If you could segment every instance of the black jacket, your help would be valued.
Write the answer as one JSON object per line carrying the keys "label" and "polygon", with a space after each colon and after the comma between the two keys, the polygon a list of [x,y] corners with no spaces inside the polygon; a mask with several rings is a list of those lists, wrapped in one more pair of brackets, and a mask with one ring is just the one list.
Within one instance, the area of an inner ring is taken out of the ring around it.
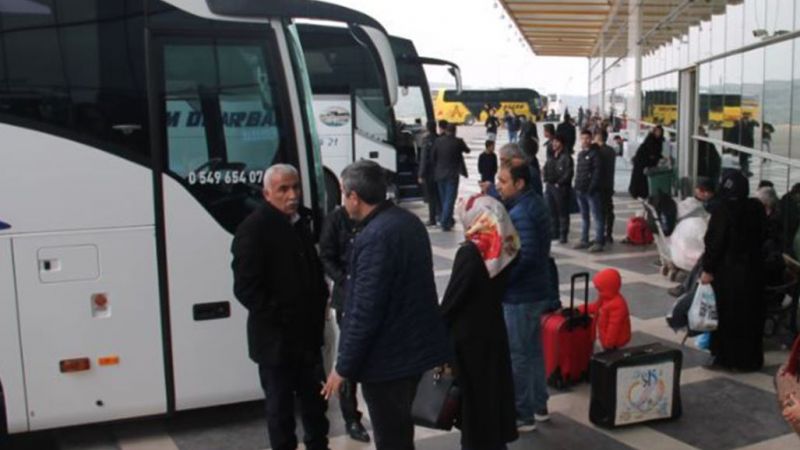
{"label": "black jacket", "polygon": [[432,149],[435,141],[438,137],[436,134],[427,133],[423,138],[420,153],[419,159],[418,178],[421,178],[427,182],[433,180],[435,162],[434,162]]}
{"label": "black jacket", "polygon": [[284,214],[268,204],[254,211],[239,225],[232,243],[234,286],[234,293],[238,301],[248,310],[247,331],[250,358],[258,364],[279,365],[289,362],[317,363],[321,355],[320,350],[323,344],[324,317],[328,294],[321,263],[314,246],[307,211],[302,211],[299,220],[293,224]]}
{"label": "black jacket", "polygon": [[664,137],[657,138],[651,133],[646,137],[644,141],[637,150],[632,161],[632,166],[629,188],[630,195],[634,198],[641,198],[645,199],[649,197],[649,189],[645,169],[657,166],[662,156]]}
{"label": "black jacket", "polygon": [[498,170],[498,159],[496,154],[483,152],[479,155],[478,164],[478,170],[481,176],[481,181],[495,182],[495,176]]}
{"label": "black jacket", "polygon": [[602,166],[600,152],[598,146],[593,144],[586,150],[581,150],[577,157],[577,166],[575,178],[575,189],[580,192],[592,194],[599,191],[601,185],[600,182],[602,175]]}
{"label": "black jacket", "polygon": [[574,148],[576,141],[576,131],[575,126],[570,123],[562,122],[557,126],[556,130],[556,134],[564,137],[566,141],[565,144],[565,148],[570,155],[574,152]]}
{"label": "black jacket", "polygon": [[598,149],[600,157],[601,167],[602,165],[599,186],[600,190],[606,193],[611,193],[614,191],[615,177],[615,166],[616,154],[615,149],[607,145],[603,145]]}
{"label": "black jacket", "polygon": [[384,382],[418,375],[449,360],[451,355],[444,324],[438,310],[438,302],[434,280],[431,247],[425,226],[414,214],[385,201],[359,225],[359,231],[353,243],[340,338],[337,371],[345,378],[361,382]]}
{"label": "black jacket", "polygon": [[331,299],[331,306],[338,311],[342,309],[345,295],[345,284],[350,253],[355,233],[354,223],[350,220],[344,208],[339,207],[326,217],[321,233],[319,245],[321,259],[325,273],[334,283]]}
{"label": "black jacket", "polygon": [[544,167],[544,181],[549,184],[555,184],[561,187],[567,187],[571,186],[574,170],[574,163],[572,158],[564,149],[557,155],[547,160]]}
{"label": "black jacket", "polygon": [[480,449],[499,448],[504,444],[517,438],[514,389],[508,338],[503,313],[502,301],[511,267],[508,267],[494,278],[490,278],[478,248],[471,242],[465,242],[457,251],[449,283],[445,292],[441,308],[456,349],[455,372],[462,394],[460,405],[461,411],[457,425],[462,431],[462,445],[466,448]]}
{"label": "black jacket", "polygon": [[434,164],[434,179],[438,181],[456,179],[463,173],[464,161],[463,154],[471,152],[469,148],[463,140],[457,137],[449,135],[442,135],[435,140],[431,150]]}

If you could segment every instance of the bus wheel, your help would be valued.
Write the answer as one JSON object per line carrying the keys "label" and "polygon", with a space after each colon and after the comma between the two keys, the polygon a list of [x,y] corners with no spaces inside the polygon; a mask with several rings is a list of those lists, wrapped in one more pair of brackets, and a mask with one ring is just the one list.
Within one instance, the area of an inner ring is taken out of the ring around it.
{"label": "bus wheel", "polygon": [[324,181],[326,196],[326,212],[328,213],[332,212],[335,208],[341,204],[341,190],[338,178],[326,167],[324,170]]}
{"label": "bus wheel", "polygon": [[465,118],[464,124],[470,126],[475,124],[475,118],[471,115],[470,115]]}

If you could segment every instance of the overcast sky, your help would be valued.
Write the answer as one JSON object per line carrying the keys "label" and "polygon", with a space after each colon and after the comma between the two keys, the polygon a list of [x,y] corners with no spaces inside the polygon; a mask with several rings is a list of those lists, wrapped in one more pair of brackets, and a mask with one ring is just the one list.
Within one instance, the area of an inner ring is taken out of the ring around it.
{"label": "overcast sky", "polygon": [[[420,56],[437,57],[450,60],[460,65],[465,86],[474,87],[531,87],[543,94],[550,93],[585,96],[587,92],[587,58],[538,57],[534,55],[526,44],[519,42],[519,34],[502,8],[496,5],[496,0],[328,0],[366,13],[381,22],[390,34],[412,39]],[[445,70],[428,70],[428,77],[430,82],[452,82]]]}

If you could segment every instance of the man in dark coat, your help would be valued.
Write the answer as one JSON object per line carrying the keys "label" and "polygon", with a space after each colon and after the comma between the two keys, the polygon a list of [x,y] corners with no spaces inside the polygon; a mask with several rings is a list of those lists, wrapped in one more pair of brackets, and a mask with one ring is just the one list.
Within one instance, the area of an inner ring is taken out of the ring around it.
{"label": "man in dark coat", "polygon": [[[331,297],[331,306],[335,311],[336,323],[340,328],[344,311],[345,289],[345,284],[352,243],[355,236],[355,225],[348,216],[345,208],[339,207],[326,217],[321,233],[319,245],[321,259],[326,274],[334,283],[333,291]],[[358,409],[357,394],[357,383],[348,379],[342,385],[339,393],[341,413],[345,423],[346,431],[352,439],[362,442],[370,442],[370,436],[361,422],[362,414]]]}
{"label": "man in dark coat", "polygon": [[629,194],[634,198],[648,199],[649,195],[649,190],[647,178],[645,174],[645,169],[657,166],[662,156],[664,141],[663,128],[659,125],[654,127],[637,150],[632,161],[633,165],[629,187]]}
{"label": "man in dark coat", "polygon": [[608,134],[606,127],[600,127],[594,133],[594,142],[598,147],[599,156],[600,156],[601,169],[599,190],[601,198],[601,204],[605,228],[605,240],[608,244],[613,242],[613,233],[615,220],[613,199],[615,184],[615,168],[616,152],[612,147],[607,144]]}
{"label": "man in dark coat", "polygon": [[411,409],[421,374],[450,360],[452,355],[443,321],[438,312],[438,302],[434,280],[431,247],[426,228],[416,216],[386,200],[386,183],[383,169],[373,161],[362,160],[348,166],[342,174],[344,205],[351,219],[358,223],[359,231],[354,241],[349,266],[344,314],[340,337],[338,360],[323,389],[326,397],[336,393],[344,379],[360,382],[370,413],[377,450],[413,449],[414,431]]}
{"label": "man in dark coat", "polygon": [[550,211],[552,238],[559,239],[561,243],[566,243],[568,238],[570,220],[569,213],[574,167],[573,159],[565,150],[564,137],[556,136],[549,140],[554,154],[546,161],[544,169],[544,180],[546,184],[546,199]]}
{"label": "man in dark coat", "polygon": [[264,197],[267,203],[244,220],[237,229],[232,245],[235,297],[248,310],[247,331],[250,358],[259,365],[260,380],[266,396],[266,415],[271,448],[283,450],[297,449],[295,430],[295,399],[299,399],[304,424],[306,449],[327,450],[329,424],[325,414],[328,405],[318,389],[324,379],[321,349],[323,345],[325,314],[328,292],[321,263],[315,249],[310,227],[309,212],[300,209],[301,193],[300,181],[296,168],[279,163],[267,170],[264,176]]}
{"label": "man in dark coat", "polygon": [[464,141],[456,136],[456,125],[448,124],[446,133],[436,139],[431,150],[433,154],[434,170],[434,177],[438,187],[442,210],[439,222],[444,231],[449,231],[454,226],[453,212],[458,191],[459,178],[462,174],[466,176],[464,172],[465,165],[463,154],[471,151]]}
{"label": "man in dark coat", "polygon": [[714,365],[721,368],[745,371],[758,371],[763,365],[763,336],[765,317],[763,258],[762,250],[766,235],[766,214],[764,208],[757,200],[750,198],[747,178],[739,171],[730,171],[724,174],[719,190],[720,204],[712,213],[704,240],[706,248],[701,259],[703,272],[700,278],[702,284],[711,283],[715,291],[718,316],[718,328],[711,335],[711,352],[714,357]]}
{"label": "man in dark coat", "polygon": [[559,124],[556,130],[556,134],[564,136],[565,140],[566,147],[565,147],[568,154],[572,155],[574,151],[574,147],[576,142],[576,127],[572,124],[571,119],[568,113],[564,114],[563,122]]}
{"label": "man in dark coat", "polygon": [[[605,239],[605,222],[603,216],[601,188],[602,172],[603,167],[600,154],[599,147],[591,142],[591,133],[586,129],[581,132],[581,150],[577,157],[577,161],[574,186],[582,219],[581,241],[573,247],[577,249],[587,249],[591,252],[599,252],[604,249]],[[595,238],[593,245],[589,240],[590,224],[594,221]]]}
{"label": "man in dark coat", "polygon": [[435,226],[441,211],[441,204],[438,189],[434,175],[433,145],[438,136],[436,132],[436,123],[430,120],[427,124],[427,132],[423,138],[419,159],[418,178],[418,182],[422,185],[426,203],[428,204],[429,218],[427,225],[431,226]]}

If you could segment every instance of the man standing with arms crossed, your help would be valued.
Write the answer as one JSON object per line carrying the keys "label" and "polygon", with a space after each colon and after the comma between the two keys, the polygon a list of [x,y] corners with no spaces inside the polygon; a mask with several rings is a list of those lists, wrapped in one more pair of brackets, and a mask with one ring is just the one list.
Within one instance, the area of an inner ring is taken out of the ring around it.
{"label": "man standing with arms crossed", "polygon": [[325,311],[328,294],[321,263],[316,251],[310,227],[310,211],[301,208],[301,185],[297,170],[290,165],[276,164],[265,171],[263,193],[266,203],[247,217],[238,227],[232,244],[234,285],[236,299],[248,310],[247,333],[250,358],[258,364],[261,384],[265,393],[266,415],[270,443],[273,450],[294,450],[298,447],[295,432],[295,398],[299,399],[305,436],[305,447],[310,450],[328,450],[329,423],[326,417],[327,404],[318,387],[324,382],[321,348],[324,342]]}

